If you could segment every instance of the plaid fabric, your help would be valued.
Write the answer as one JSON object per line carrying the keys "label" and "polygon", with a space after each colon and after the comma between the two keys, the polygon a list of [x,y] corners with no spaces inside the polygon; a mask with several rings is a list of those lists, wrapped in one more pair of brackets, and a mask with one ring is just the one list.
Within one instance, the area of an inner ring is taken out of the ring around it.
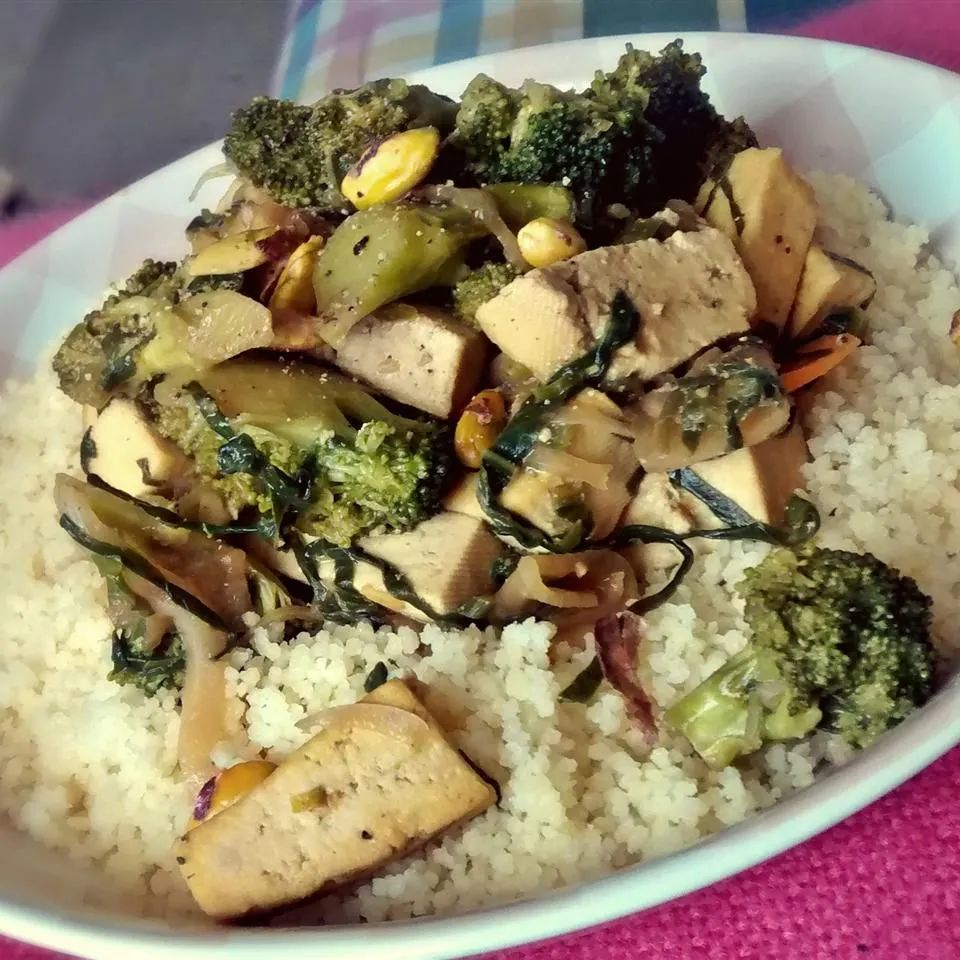
{"label": "plaid fabric", "polygon": [[742,30],[785,31],[813,16],[844,7],[850,0],[296,0],[291,17],[291,29],[277,72],[275,90],[280,96],[304,100],[315,99],[334,87],[353,86],[366,79],[403,73],[437,64],[518,47],[572,39],[654,31]]}

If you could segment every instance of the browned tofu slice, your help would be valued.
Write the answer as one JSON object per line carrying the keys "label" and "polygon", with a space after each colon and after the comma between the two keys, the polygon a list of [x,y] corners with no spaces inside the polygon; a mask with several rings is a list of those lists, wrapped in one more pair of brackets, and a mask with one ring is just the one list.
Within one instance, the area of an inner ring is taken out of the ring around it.
{"label": "browned tofu slice", "polygon": [[750,148],[735,155],[724,177],[704,183],[696,207],[703,217],[733,240],[756,290],[757,321],[782,330],[786,325],[816,224],[817,208],[814,190],[788,165],[780,148]]}
{"label": "browned tofu slice", "polygon": [[641,317],[636,339],[618,350],[607,374],[610,382],[630,377],[645,381],[674,368],[722,338],[745,332],[757,304],[752,284],[730,240],[718,230],[707,227],[691,233],[677,232],[664,241],[647,240],[597,249],[516,279],[478,310],[477,319],[482,330],[511,359],[529,368],[541,380],[547,379],[558,367],[580,355],[605,329],[614,295],[623,289],[636,306]]}
{"label": "browned tofu slice", "polygon": [[[762,522],[772,524],[782,522],[786,505],[792,494],[803,487],[802,469],[808,458],[808,451],[802,429],[797,423],[784,432],[753,446],[744,448],[715,459],[702,462],[689,468],[711,487],[736,504],[751,517]],[[692,497],[684,501],[697,518],[698,525],[706,528],[724,526],[701,500]]]}
{"label": "browned tofu slice", "polygon": [[445,419],[462,408],[473,394],[485,367],[486,345],[482,336],[475,330],[454,320],[441,310],[396,303],[373,314],[357,323],[339,346],[335,362],[340,368],[393,399]]}
{"label": "browned tofu slice", "polygon": [[792,338],[799,338],[814,332],[829,314],[843,310],[863,306],[871,299],[876,289],[875,281],[871,273],[855,261],[829,252],[813,244],[808,251],[789,322],[789,333]]}
{"label": "browned tofu slice", "polygon": [[[415,594],[438,615],[452,614],[465,601],[494,592],[490,566],[506,549],[481,519],[461,513],[445,512],[432,517],[408,532],[367,536],[358,541],[358,546],[373,557],[388,564],[406,578]],[[381,570],[369,563],[359,563],[354,574],[354,586],[369,599],[421,621],[429,619],[423,612],[391,595]]]}
{"label": "browned tofu slice", "polygon": [[307,743],[284,761],[269,777],[233,805],[187,833],[176,845],[176,857],[192,894],[205,913],[222,921],[273,910],[378,872],[388,863],[417,849],[437,835],[483,812],[497,799],[493,790],[448,741],[436,721],[401,680],[384,684],[355,704],[331,709],[317,718],[319,728]]}

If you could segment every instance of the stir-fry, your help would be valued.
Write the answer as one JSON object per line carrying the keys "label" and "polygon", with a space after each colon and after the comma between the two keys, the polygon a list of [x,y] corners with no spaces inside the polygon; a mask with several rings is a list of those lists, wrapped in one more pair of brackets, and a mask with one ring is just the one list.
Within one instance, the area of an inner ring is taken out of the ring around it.
{"label": "stir-fry", "polygon": [[[760,147],[745,120],[720,117],[700,88],[701,60],[676,42],[654,55],[628,48],[616,67],[577,93],[530,81],[513,90],[481,74],[455,102],[399,80],[378,81],[305,106],[261,97],[235,114],[215,176],[231,178],[222,200],[186,226],[190,252],[179,264],[148,261],[68,334],[54,361],[61,388],[87,412],[80,459],[86,479],[60,475],[55,494],[64,530],[89,552],[107,584],[115,681],[180,692],[180,770],[198,784],[212,774],[211,752],[232,736],[222,657],[257,623],[273,623],[279,634],[323,621],[502,625],[532,617],[554,623],[558,643],[595,649],[595,658],[563,694],[584,702],[609,683],[650,738],[662,724],[683,733],[707,763],[722,768],[770,741],[800,737],[822,725],[863,746],[930,697],[929,603],[910,581],[873,559],[814,546],[816,506],[800,495],[807,452],[796,395],[854,354],[866,337],[859,310],[875,293],[871,273],[819,243],[814,192],[776,147]],[[385,669],[364,701],[318,721],[319,733],[285,763],[246,769],[237,797],[210,805],[224,781],[210,781],[178,851],[188,882],[204,909],[221,918],[272,908],[365,874],[494,802],[494,790],[446,741],[436,719]],[[698,545],[717,538],[770,541],[776,549],[740,586],[756,642],[668,711],[659,711],[637,677],[646,612],[668,601],[690,570]],[[271,850],[234,863],[227,852],[257,846],[256,827],[271,821]],[[379,751],[376,784],[363,764]],[[443,780],[444,802],[427,803]]]}

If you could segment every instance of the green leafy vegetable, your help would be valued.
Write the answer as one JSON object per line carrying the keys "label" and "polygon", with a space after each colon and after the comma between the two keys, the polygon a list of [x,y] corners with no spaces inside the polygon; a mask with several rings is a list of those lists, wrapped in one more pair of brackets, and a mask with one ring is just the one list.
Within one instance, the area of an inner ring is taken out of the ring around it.
{"label": "green leafy vegetable", "polygon": [[587,703],[594,697],[604,678],[602,666],[598,657],[594,657],[586,667],[559,694],[560,701],[567,702]]}
{"label": "green leafy vegetable", "polygon": [[692,566],[695,558],[692,550],[686,542],[684,536],[662,528],[639,524],[630,524],[622,527],[596,547],[616,549],[635,543],[665,543],[675,548],[680,556],[680,561],[668,580],[660,589],[630,604],[630,609],[638,613],[644,613],[659,607],[673,596]]}
{"label": "green leafy vegetable", "polygon": [[181,641],[176,634],[168,634],[154,650],[146,651],[142,644],[142,635],[136,634],[131,635],[117,629],[112,636],[111,648],[112,670],[108,675],[109,679],[119,684],[136,686],[148,696],[154,696],[164,688],[179,690],[183,684],[185,669],[185,657]]}
{"label": "green leafy vegetable", "polygon": [[[314,602],[323,609],[329,620],[350,622],[351,618],[363,617],[376,622],[383,618],[382,608],[362,595],[353,583],[359,565],[366,565],[380,571],[387,592],[395,598],[407,604],[429,621],[452,626],[465,626],[471,619],[461,613],[441,614],[432,608],[415,590],[407,577],[394,567],[358,547],[340,546],[318,539],[308,543],[299,535],[293,534],[292,544],[297,561],[314,591]],[[324,576],[322,572],[325,560],[332,566],[332,576]]]}
{"label": "green leafy vegetable", "polygon": [[381,661],[377,663],[366,677],[363,685],[365,692],[369,693],[386,683],[388,678],[388,669],[385,663]]}
{"label": "green leafy vegetable", "polygon": [[756,520],[736,503],[711,485],[689,467],[670,472],[669,478],[674,485],[690,493],[704,503],[727,527],[716,530],[695,530],[684,535],[685,539],[700,538],[726,540],[750,540],[770,543],[781,546],[797,546],[813,538],[819,529],[820,521],[819,513],[809,500],[795,495],[791,496],[786,505],[783,522],[773,525]]}
{"label": "green leafy vegetable", "polygon": [[642,396],[635,407],[642,415],[636,422],[635,441],[638,458],[648,471],[666,472],[719,456],[760,442],[783,431],[789,425],[791,405],[766,346],[751,339],[742,341],[710,362],[701,361],[686,375],[674,378]]}
{"label": "green leafy vegetable", "polygon": [[251,476],[270,498],[273,537],[277,537],[284,518],[290,510],[303,510],[309,506],[309,500],[305,498],[296,479],[274,465],[268,456],[259,449],[253,439],[246,433],[237,433],[227,418],[223,416],[213,399],[198,382],[190,382],[185,389],[192,396],[197,408],[209,427],[224,441],[217,450],[217,464],[220,472],[227,476],[239,473]]}

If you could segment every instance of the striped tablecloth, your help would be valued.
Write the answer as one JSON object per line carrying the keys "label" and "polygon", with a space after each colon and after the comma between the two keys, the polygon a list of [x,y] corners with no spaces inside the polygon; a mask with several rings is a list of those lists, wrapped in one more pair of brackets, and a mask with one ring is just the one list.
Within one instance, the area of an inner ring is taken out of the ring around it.
{"label": "striped tablecloth", "polygon": [[[834,960],[954,960],[960,956],[960,750],[956,750],[897,791],[828,832],[760,867],[662,908],[556,942],[508,951],[497,960]],[[632,32],[724,29],[794,33],[873,46],[960,70],[960,0],[495,0],[294,0],[289,33],[273,86],[281,96],[312,100],[333,87],[523,45]],[[50,960],[51,954],[20,944],[0,940],[0,960]],[[0,262],[10,258],[12,244],[24,243],[28,232],[0,238]]]}
{"label": "striped tablecloth", "polygon": [[354,86],[367,79],[393,75],[477,55],[555,41],[640,32],[714,30],[796,33],[875,47],[960,70],[960,4],[955,0],[662,0],[295,0],[291,13],[291,27],[277,71],[275,89],[281,96],[304,100],[316,99],[331,88]]}

